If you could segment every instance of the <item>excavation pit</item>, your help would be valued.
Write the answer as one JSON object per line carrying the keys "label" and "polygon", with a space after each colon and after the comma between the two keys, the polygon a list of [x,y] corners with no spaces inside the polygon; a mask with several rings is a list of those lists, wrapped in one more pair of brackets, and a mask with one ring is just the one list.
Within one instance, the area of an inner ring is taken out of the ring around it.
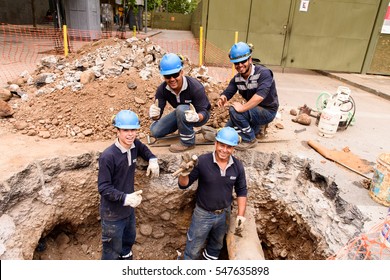
{"label": "excavation pit", "polygon": [[[0,252],[0,259],[101,259],[100,223],[98,210],[99,198],[97,190],[98,152],[88,152],[77,156],[52,158],[33,162],[1,183]],[[312,170],[310,160],[286,154],[247,151],[236,152],[236,156],[244,162],[248,186],[248,207],[252,208],[258,237],[266,259],[283,259],[296,260],[325,259],[335,253],[353,237],[361,232],[364,218],[358,209],[340,197],[337,183]],[[177,181],[171,174],[179,167],[180,155],[174,154],[158,154],[160,166],[160,177],[151,179],[145,176],[147,162],[138,161],[135,189],[143,189],[143,203],[136,209],[137,223],[137,239],[133,249],[135,259],[152,260],[172,260],[177,258],[177,251],[183,252],[194,203],[196,185],[184,191],[178,188]],[[228,253],[223,252],[224,259]]]}

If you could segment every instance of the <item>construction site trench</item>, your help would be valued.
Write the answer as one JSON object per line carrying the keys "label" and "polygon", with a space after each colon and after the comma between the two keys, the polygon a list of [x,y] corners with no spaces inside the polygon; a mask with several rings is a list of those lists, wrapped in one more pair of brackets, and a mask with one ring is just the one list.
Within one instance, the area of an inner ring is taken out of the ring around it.
{"label": "construction site trench", "polygon": [[[71,157],[57,157],[34,162],[1,184],[9,190],[8,196],[3,198],[1,209],[3,226],[2,233],[2,259],[99,259],[101,255],[101,235],[98,209],[99,197],[97,190],[97,164],[98,152],[89,152]],[[266,259],[325,259],[331,255],[355,233],[360,231],[362,225],[359,211],[346,203],[337,195],[338,189],[335,182],[331,182],[311,169],[310,162],[305,159],[272,153],[268,154],[259,152],[240,152],[235,154],[245,163],[248,183],[248,206],[254,210],[251,214],[255,220],[257,234]],[[196,185],[189,190],[183,191],[178,188],[177,181],[171,174],[178,168],[180,160],[179,155],[171,154],[160,154],[159,159],[161,170],[160,177],[151,179],[145,176],[147,162],[140,163],[137,170],[135,189],[143,189],[143,200],[140,206],[136,208],[137,226],[137,240],[133,249],[135,259],[154,260],[177,259],[177,251],[183,252],[194,203]]]}
{"label": "construction site trench", "polygon": [[[99,195],[97,188],[98,158],[103,149],[114,142],[116,132],[111,122],[113,115],[123,109],[130,109],[138,114],[141,122],[138,138],[146,144],[151,121],[148,116],[148,110],[153,101],[156,88],[163,81],[157,67],[165,51],[147,39],[139,40],[135,38],[124,40],[112,38],[87,44],[65,59],[53,55],[43,58],[34,73],[23,72],[18,79],[9,82],[9,89],[1,89],[0,118],[1,137],[9,136],[9,149],[3,149],[3,157],[7,159],[14,149],[27,149],[20,158],[12,158],[12,163],[19,168],[0,172],[0,259],[101,259],[101,231],[99,213]],[[262,249],[265,259],[325,259],[337,252],[352,237],[360,233],[366,218],[355,205],[349,203],[342,198],[335,180],[312,167],[311,159],[277,148],[266,152],[256,150],[236,151],[235,155],[245,164],[248,189],[248,215],[253,219],[255,230],[250,236],[243,235],[242,239],[256,237],[258,241],[257,248],[235,248],[236,251]],[[145,176],[147,162],[137,161],[135,190],[143,189],[143,202],[136,208],[137,226],[137,238],[133,250],[135,260],[173,260],[184,250],[187,230],[190,223],[196,191],[196,185],[185,191],[178,189],[177,180],[172,175],[177,169],[181,159],[179,154],[168,153],[167,149],[149,146],[158,157],[161,176],[152,179]],[[207,72],[207,67],[195,67],[187,57],[183,68],[185,74],[199,79],[203,84],[212,106],[211,117],[207,125],[216,128],[223,127],[228,118],[228,111],[216,106],[216,101],[227,83],[216,81]],[[269,128],[270,138],[284,127],[277,120]],[[193,152],[198,155],[212,150],[213,146],[198,146]],[[32,157],[33,150],[48,149],[45,157]],[[72,148],[89,142],[89,148],[71,152]],[[222,258],[232,258],[228,243]],[[232,101],[241,101],[237,94]],[[18,160],[27,164],[17,165]],[[249,259],[249,254],[243,256]]]}

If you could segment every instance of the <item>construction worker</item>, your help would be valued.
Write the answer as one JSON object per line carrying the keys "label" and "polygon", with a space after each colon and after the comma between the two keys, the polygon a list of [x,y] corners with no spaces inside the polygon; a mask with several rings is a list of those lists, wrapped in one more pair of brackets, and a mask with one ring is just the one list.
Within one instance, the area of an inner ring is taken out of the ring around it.
{"label": "construction worker", "polygon": [[142,190],[134,191],[134,178],[138,156],[149,162],[146,174],[148,176],[159,177],[159,167],[156,156],[149,149],[149,148],[136,138],[137,130],[140,126],[138,116],[133,112],[129,110],[122,110],[114,117],[113,124],[117,129],[117,138],[114,144],[113,144],[103,151],[99,158],[98,189],[101,197],[100,204],[100,211],[102,230],[102,260],[133,259],[132,249],[136,236],[136,231],[135,208],[142,202]]}
{"label": "construction worker", "polygon": [[219,258],[220,251],[223,246],[223,241],[228,229],[228,222],[230,218],[233,188],[236,194],[237,198],[238,211],[236,221],[236,232],[241,233],[244,227],[245,219],[247,188],[244,166],[238,159],[233,156],[234,149],[240,143],[240,138],[237,132],[231,127],[224,127],[218,131],[216,137],[215,148],[214,152],[205,154],[199,156],[197,164],[187,164],[190,157],[183,155],[183,160],[181,165],[183,171],[179,175],[178,184],[180,189],[185,189],[192,185],[198,179],[198,185],[196,199],[196,206],[193,212],[191,224],[187,234],[187,240],[184,255],[185,260],[194,259],[199,259],[203,248],[203,258],[209,260],[215,260]]}
{"label": "construction worker", "polygon": [[262,65],[254,65],[252,62],[252,48],[247,44],[243,42],[238,42],[231,47],[229,54],[230,61],[234,64],[237,73],[230,81],[228,86],[221,95],[217,103],[218,107],[226,106],[228,101],[238,92],[246,101],[245,105],[239,102],[235,102],[230,106],[229,111],[230,118],[226,125],[234,128],[244,140],[235,148],[238,150],[244,150],[255,147],[257,143],[256,137],[262,137],[261,130],[263,128],[275,118],[279,105],[278,97],[273,74],[271,70]]}
{"label": "construction worker", "polygon": [[[193,128],[202,126],[207,122],[210,116],[210,111],[211,106],[202,84],[196,79],[188,76],[184,76],[183,69],[183,61],[177,54],[169,53],[163,56],[160,63],[160,72],[164,77],[164,81],[157,89],[155,96],[155,103],[150,107],[149,114],[150,118],[155,121],[151,124],[150,131],[152,136],[156,138],[160,138],[179,130],[180,142],[176,144],[172,144],[168,149],[172,152],[183,152],[195,148],[195,133]],[[163,112],[167,102],[175,109],[172,112],[162,117]]]}

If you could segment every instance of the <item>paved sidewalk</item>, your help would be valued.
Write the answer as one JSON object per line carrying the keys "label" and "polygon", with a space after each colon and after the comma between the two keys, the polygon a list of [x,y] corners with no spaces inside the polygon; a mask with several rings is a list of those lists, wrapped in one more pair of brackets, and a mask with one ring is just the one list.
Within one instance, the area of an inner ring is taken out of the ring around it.
{"label": "paved sidewalk", "polygon": [[348,84],[356,87],[368,92],[375,94],[388,100],[390,100],[390,76],[376,75],[357,74],[351,73],[340,73],[321,71],[317,71],[317,72],[332,78],[339,80]]}

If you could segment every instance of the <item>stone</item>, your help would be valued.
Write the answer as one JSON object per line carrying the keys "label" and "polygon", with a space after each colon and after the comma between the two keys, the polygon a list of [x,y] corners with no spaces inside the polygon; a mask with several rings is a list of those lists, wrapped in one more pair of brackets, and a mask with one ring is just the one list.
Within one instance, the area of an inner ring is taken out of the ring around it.
{"label": "stone", "polygon": [[149,236],[151,235],[153,231],[152,226],[151,226],[147,224],[142,224],[140,227],[140,233],[145,236]]}
{"label": "stone", "polygon": [[13,115],[14,113],[14,111],[10,105],[6,102],[2,100],[0,100],[0,117],[4,118],[5,117],[9,117]]}
{"label": "stone", "polygon": [[80,74],[80,83],[83,84],[87,84],[93,82],[95,79],[95,74],[92,70],[88,70],[83,72]]}
{"label": "stone", "polygon": [[143,99],[139,98],[135,96],[134,99],[137,104],[144,104],[147,102]]}
{"label": "stone", "polygon": [[299,114],[296,118],[291,121],[296,122],[303,125],[307,125],[307,126],[311,124],[311,118],[308,114],[304,113],[300,113],[302,114]]}
{"label": "stone", "polygon": [[14,127],[18,130],[22,130],[24,129],[28,126],[27,122],[23,121],[17,121],[14,123]]}
{"label": "stone", "polygon": [[12,94],[11,91],[8,90],[3,88],[0,88],[0,100],[7,101],[8,101],[12,98]]}

